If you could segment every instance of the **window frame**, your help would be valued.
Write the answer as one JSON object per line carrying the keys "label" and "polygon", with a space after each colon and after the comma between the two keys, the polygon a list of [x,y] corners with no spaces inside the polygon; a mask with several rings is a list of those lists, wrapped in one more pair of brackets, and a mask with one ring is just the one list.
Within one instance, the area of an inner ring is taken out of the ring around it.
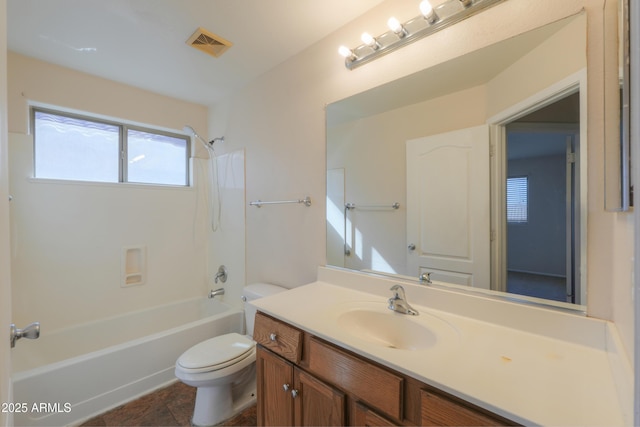
{"label": "window frame", "polygon": [[[105,118],[85,113],[79,113],[35,105],[30,105],[30,130],[33,136],[33,175],[35,179],[50,180],[58,180],[107,184],[126,184],[156,186],[179,187],[192,187],[190,166],[191,150],[191,138],[186,135],[128,122]],[[116,159],[118,166],[118,182],[111,182],[88,180],[73,180],[61,178],[45,178],[37,176],[36,165],[37,136],[36,129],[36,113],[39,112],[74,119],[83,120],[118,127],[118,159]],[[130,181],[128,179],[128,130],[133,130],[146,133],[171,137],[185,141],[185,160],[184,158],[185,171],[184,184],[153,183]]]}
{"label": "window frame", "polygon": [[[507,177],[505,188],[506,192],[505,193],[506,198],[505,202],[506,208],[506,218],[507,224],[514,225],[525,225],[529,223],[529,207],[530,203],[529,190],[530,187],[529,182],[529,175],[515,175]],[[526,200],[525,211],[525,216],[524,220],[514,220],[509,218],[509,180],[514,179],[525,179]]]}

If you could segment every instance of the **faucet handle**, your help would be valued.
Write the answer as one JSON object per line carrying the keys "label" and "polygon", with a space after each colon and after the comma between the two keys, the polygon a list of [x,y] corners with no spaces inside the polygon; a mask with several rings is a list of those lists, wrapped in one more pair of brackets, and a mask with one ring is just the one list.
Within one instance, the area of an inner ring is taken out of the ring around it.
{"label": "faucet handle", "polygon": [[225,266],[221,265],[218,269],[216,274],[214,277],[214,282],[217,284],[219,280],[223,283],[225,283],[227,279],[227,270]]}
{"label": "faucet handle", "polygon": [[390,291],[394,292],[394,298],[397,299],[405,299],[405,293],[404,288],[400,285],[395,285],[390,288]]}

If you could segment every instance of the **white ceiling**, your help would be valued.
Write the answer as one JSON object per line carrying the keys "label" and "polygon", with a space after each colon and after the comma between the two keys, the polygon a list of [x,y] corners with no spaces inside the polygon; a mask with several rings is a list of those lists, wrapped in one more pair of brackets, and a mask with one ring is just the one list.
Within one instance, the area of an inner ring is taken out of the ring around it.
{"label": "white ceiling", "polygon": [[[162,94],[205,105],[213,103],[333,32],[384,0],[51,0],[7,0],[8,48],[13,51],[53,63]],[[232,42],[234,46],[217,59],[184,44],[199,26]]]}

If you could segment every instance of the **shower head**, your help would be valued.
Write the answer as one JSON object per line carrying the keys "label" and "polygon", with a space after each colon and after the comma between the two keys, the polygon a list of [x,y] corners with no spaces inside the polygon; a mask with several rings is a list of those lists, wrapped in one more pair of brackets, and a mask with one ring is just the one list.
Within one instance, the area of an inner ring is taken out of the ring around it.
{"label": "shower head", "polygon": [[206,146],[207,146],[211,147],[215,142],[219,141],[224,142],[224,137],[221,137],[215,138],[208,142],[199,135],[198,134],[190,125],[185,125],[183,128],[183,132],[192,134],[198,139]]}

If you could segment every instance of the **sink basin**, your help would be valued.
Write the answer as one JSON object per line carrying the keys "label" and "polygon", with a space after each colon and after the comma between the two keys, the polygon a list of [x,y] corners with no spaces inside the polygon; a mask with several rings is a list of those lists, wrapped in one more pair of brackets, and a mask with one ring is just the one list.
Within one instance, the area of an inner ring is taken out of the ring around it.
{"label": "sink basin", "polygon": [[371,344],[382,346],[387,348],[405,350],[424,350],[432,347],[437,343],[443,332],[443,328],[452,328],[448,323],[434,316],[422,313],[418,316],[413,316],[396,313],[383,306],[379,308],[360,307],[351,309],[339,315],[337,321],[340,328],[354,337],[366,341]]}

